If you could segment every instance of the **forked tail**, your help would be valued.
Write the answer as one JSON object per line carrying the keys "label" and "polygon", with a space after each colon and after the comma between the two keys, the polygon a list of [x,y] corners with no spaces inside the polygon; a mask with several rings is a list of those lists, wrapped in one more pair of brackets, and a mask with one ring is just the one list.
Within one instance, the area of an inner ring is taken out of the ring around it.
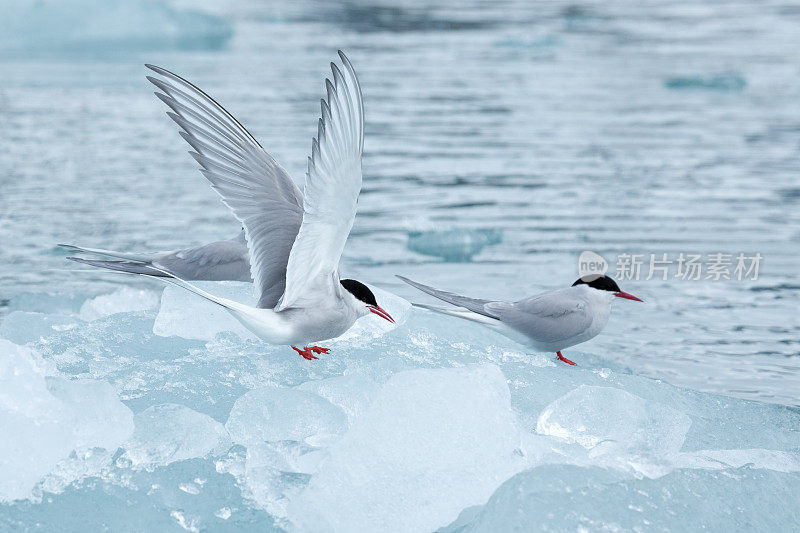
{"label": "forked tail", "polygon": [[164,273],[149,263],[134,261],[110,260],[90,260],[72,257],[68,257],[67,259],[90,265],[94,267],[103,268],[123,273],[137,274],[155,277],[169,277]]}
{"label": "forked tail", "polygon": [[152,257],[158,254],[120,252],[111,250],[95,248],[89,248],[66,244],[58,244],[58,246],[72,252],[77,252],[88,253],[128,261],[140,263],[148,263],[154,258]]}
{"label": "forked tail", "polygon": [[[228,299],[215,296],[186,281],[163,269],[150,265],[120,261],[89,260],[76,257],[67,257],[68,260],[114,271],[146,276],[160,281],[167,284],[182,288],[225,308],[230,311],[240,312],[249,307]],[[138,265],[135,269],[130,265]]]}
{"label": "forked tail", "polygon": [[[472,298],[441,290],[414,281],[399,275],[395,275],[400,279],[406,283],[426,293],[439,299],[470,311],[474,314],[482,315],[493,319],[496,318],[486,311],[485,306],[490,300]],[[436,308],[428,306],[420,305],[417,307],[422,307],[441,312],[446,312],[441,310],[443,308]],[[448,315],[453,313],[444,313]]]}
{"label": "forked tail", "polygon": [[501,325],[500,321],[494,318],[474,312],[464,308],[459,307],[451,308],[447,308],[423,304],[413,303],[413,307],[421,308],[439,313],[464,319],[479,323],[493,327],[497,327]]}

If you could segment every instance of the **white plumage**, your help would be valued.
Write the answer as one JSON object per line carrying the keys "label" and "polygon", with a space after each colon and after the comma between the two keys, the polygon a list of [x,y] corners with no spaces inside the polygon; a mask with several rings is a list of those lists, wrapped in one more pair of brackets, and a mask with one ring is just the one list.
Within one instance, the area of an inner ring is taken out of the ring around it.
{"label": "white plumage", "polygon": [[[348,330],[358,318],[372,312],[392,322],[391,316],[378,306],[367,286],[351,280],[346,286],[340,282],[338,267],[342,252],[355,218],[362,178],[361,170],[364,130],[364,113],[360,86],[355,71],[346,56],[340,51],[343,68],[331,63],[333,81],[326,80],[327,99],[322,100],[317,136],[312,143],[304,194],[300,192],[288,174],[235,118],[204,92],[180,76],[159,67],[147,66],[161,77],[147,77],[161,91],[155,93],[170,109],[168,115],[182,128],[181,135],[193,149],[190,154],[200,165],[203,174],[243,226],[249,253],[250,270],[259,299],[255,308],[209,294],[154,263],[133,273],[156,277],[189,290],[224,307],[245,326],[265,341],[276,344],[303,345],[336,337]],[[296,350],[308,360],[327,350],[311,347]],[[124,270],[107,262],[74,259],[84,263],[116,270]]]}

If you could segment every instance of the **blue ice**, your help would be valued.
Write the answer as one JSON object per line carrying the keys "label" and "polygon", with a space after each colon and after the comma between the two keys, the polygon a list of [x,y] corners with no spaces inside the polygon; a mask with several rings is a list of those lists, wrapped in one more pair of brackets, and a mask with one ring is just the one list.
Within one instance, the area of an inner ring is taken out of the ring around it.
{"label": "blue ice", "polygon": [[[779,530],[798,522],[797,506],[770,501],[770,493],[794,494],[800,489],[800,414],[794,409],[686,390],[632,374],[587,353],[572,352],[578,367],[557,364],[549,354],[536,354],[492,332],[411,308],[405,300],[382,291],[379,298],[398,320],[396,327],[368,318],[349,335],[326,344],[332,353],[308,363],[285,347],[267,346],[236,329],[237,324],[209,314],[205,302],[181,290],[125,289],[91,298],[57,314],[27,311],[17,303],[0,328],[0,425],[6,438],[0,442],[0,526],[9,527],[35,521],[46,527],[134,527],[165,530],[238,528],[298,530],[445,531],[495,531],[515,527],[526,529],[686,529],[702,524]],[[204,288],[244,301],[253,298],[249,284],[205,283]],[[82,525],[63,516],[83,507],[102,510],[84,514]],[[36,309],[34,296],[20,299]]]}

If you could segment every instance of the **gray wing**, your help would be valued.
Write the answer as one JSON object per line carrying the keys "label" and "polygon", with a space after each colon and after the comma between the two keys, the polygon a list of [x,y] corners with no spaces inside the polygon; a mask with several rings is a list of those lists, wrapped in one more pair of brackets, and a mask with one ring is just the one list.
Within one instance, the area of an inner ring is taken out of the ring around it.
{"label": "gray wing", "polygon": [[511,328],[531,338],[541,342],[556,342],[571,338],[583,332],[592,324],[593,318],[587,311],[585,300],[575,296],[568,288],[549,292],[512,303],[506,302],[491,302],[486,304],[487,311]]}
{"label": "gray wing", "polygon": [[225,280],[242,281],[252,282],[248,249],[245,243],[234,240],[228,240],[208,244],[203,246],[173,252],[152,261],[154,265],[173,274],[178,277],[187,280],[223,281]]}
{"label": "gray wing", "polygon": [[210,243],[202,246],[167,252],[146,252],[132,253],[62,244],[58,245],[72,252],[88,253],[113,258],[108,265],[87,264],[128,272],[158,276],[164,275],[148,267],[152,265],[169,272],[185,280],[197,280],[220,281],[228,280],[239,281],[251,281],[248,249],[243,234],[232,239]]}
{"label": "gray wing", "polygon": [[201,167],[201,171],[244,227],[250,258],[250,270],[259,298],[258,307],[274,308],[284,291],[286,282],[286,269],[291,249],[299,230],[303,217],[302,194],[286,172],[236,119],[209,96],[188,81],[162,68],[146,65],[162,78],[147,77],[161,92],[154,93],[172,110],[166,114],[182,128],[181,135],[194,150],[189,152]]}
{"label": "gray wing", "polygon": [[406,283],[422,291],[439,299],[457,306],[462,307],[479,314],[493,318],[498,318],[492,311],[488,309],[487,305],[493,303],[503,303],[501,302],[494,302],[490,300],[477,299],[459,295],[454,293],[443,291],[411,280],[397,274],[397,277]]}

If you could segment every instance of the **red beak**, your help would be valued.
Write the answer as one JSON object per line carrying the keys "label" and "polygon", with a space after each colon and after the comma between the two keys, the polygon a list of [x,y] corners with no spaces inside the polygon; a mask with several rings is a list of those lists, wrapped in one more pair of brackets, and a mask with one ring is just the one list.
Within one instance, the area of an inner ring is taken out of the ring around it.
{"label": "red beak", "polygon": [[395,323],[394,319],[385,310],[378,306],[372,306],[368,305],[367,307],[371,312],[392,323]]}
{"label": "red beak", "polygon": [[630,294],[623,291],[621,291],[619,292],[614,293],[614,296],[631,300],[640,302],[644,301]]}

